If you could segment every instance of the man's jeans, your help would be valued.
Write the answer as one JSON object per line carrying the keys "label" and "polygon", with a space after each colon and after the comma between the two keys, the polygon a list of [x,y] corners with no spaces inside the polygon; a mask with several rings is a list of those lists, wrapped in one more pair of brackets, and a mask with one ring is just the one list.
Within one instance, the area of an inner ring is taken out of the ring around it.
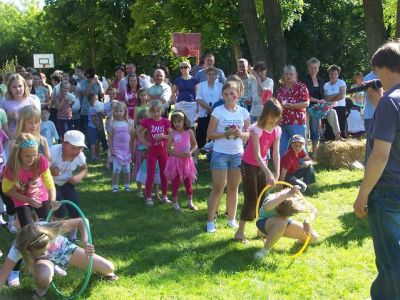
{"label": "man's jeans", "polygon": [[387,299],[389,300],[400,299],[400,189],[393,187],[386,187],[384,188],[374,188],[371,193],[368,199],[368,219],[372,236],[375,251],[378,274],[371,287],[371,299]]}

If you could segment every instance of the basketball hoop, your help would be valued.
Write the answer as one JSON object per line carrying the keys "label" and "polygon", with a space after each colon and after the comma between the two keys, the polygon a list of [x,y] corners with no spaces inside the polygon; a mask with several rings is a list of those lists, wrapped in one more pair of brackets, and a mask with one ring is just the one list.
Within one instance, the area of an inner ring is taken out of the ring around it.
{"label": "basketball hoop", "polygon": [[199,33],[173,33],[173,44],[172,51],[175,56],[184,57],[196,57],[196,63],[199,64],[200,62],[201,35],[200,33]]}
{"label": "basketball hoop", "polygon": [[34,68],[39,69],[50,68],[54,68],[54,55],[52,54],[34,54],[33,57],[34,64]]}

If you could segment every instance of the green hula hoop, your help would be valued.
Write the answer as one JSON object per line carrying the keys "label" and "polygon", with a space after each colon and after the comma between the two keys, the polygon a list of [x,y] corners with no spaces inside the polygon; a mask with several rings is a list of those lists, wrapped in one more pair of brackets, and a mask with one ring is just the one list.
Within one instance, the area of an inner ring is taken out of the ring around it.
{"label": "green hula hoop", "polygon": [[[86,277],[84,282],[82,286],[78,292],[76,294],[69,296],[64,295],[57,287],[54,283],[55,282],[51,282],[51,285],[54,289],[58,295],[64,299],[74,299],[81,295],[85,290],[86,289],[90,279],[92,273],[93,257],[89,255],[88,267]],[[68,200],[60,200],[62,201],[57,201],[61,204],[67,204],[75,208],[83,220],[88,237],[88,243],[92,244],[92,238],[90,228],[85,216],[81,209],[74,203]],[[55,210],[51,209],[46,219],[46,221],[50,221],[51,218]]]}

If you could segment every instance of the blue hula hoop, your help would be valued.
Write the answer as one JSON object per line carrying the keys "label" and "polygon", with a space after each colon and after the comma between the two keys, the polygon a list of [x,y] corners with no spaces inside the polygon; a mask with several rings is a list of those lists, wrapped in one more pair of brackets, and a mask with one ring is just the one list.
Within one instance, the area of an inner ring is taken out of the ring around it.
{"label": "blue hula hoop", "polygon": [[[89,256],[88,267],[85,280],[82,286],[78,292],[77,293],[70,296],[67,296],[62,293],[52,281],[51,285],[58,295],[64,299],[74,299],[81,295],[86,289],[90,279],[92,272],[93,260],[93,256]],[[83,219],[85,228],[88,236],[88,243],[92,244],[92,238],[90,228],[85,216],[81,209],[74,203],[68,200],[60,200],[62,201],[57,201],[61,204],[67,204],[73,207],[79,214],[82,219]],[[54,212],[52,208],[45,220],[49,222]]]}

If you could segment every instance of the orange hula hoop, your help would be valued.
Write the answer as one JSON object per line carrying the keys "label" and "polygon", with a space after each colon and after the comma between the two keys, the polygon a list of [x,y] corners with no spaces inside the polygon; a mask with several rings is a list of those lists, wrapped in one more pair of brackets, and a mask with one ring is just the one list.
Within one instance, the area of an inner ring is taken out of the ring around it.
{"label": "orange hula hoop", "polygon": [[[261,192],[258,197],[256,207],[256,220],[258,220],[259,212],[259,204],[264,194],[274,186],[268,185],[267,185]],[[299,250],[299,251],[294,254],[289,257],[295,259],[296,258],[301,254],[302,254],[307,247],[309,243],[311,238],[310,234],[309,234],[306,239],[303,245]],[[311,222],[311,218],[309,208],[307,202],[304,198],[304,196],[300,193],[299,193],[305,205],[307,210],[308,218]],[[274,183],[276,184],[274,185],[283,185],[288,187],[291,188],[294,186],[284,181],[278,181]]]}

